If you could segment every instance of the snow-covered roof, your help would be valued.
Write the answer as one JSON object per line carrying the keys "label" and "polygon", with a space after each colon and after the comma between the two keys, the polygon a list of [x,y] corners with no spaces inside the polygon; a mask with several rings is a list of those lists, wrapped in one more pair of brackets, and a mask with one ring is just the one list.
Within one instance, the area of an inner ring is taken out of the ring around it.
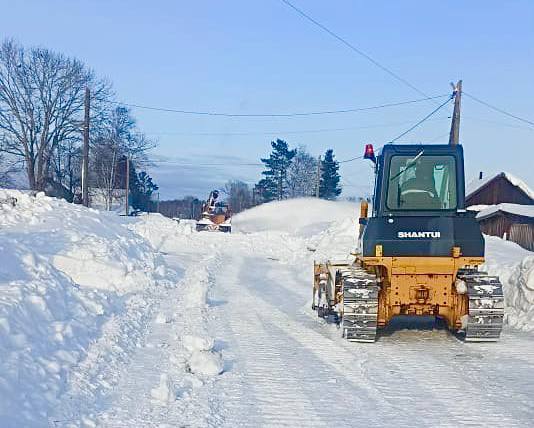
{"label": "snow-covered roof", "polygon": [[504,212],[520,216],[534,218],[534,205],[526,205],[506,203],[501,203],[501,204],[489,206],[478,213],[476,217],[479,220],[489,217],[499,212]]}
{"label": "snow-covered roof", "polygon": [[522,180],[513,175],[508,172],[502,172],[497,174],[491,175],[486,178],[480,179],[476,179],[472,180],[467,184],[466,189],[466,197],[468,197],[479,189],[483,187],[495,178],[501,176],[503,177],[513,185],[517,187],[523,191],[527,195],[534,200],[534,191]]}

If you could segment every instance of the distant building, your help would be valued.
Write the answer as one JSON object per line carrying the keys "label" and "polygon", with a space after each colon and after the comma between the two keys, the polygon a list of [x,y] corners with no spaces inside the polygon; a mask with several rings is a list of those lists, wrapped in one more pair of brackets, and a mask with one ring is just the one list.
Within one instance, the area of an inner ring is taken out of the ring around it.
{"label": "distant building", "polygon": [[509,203],[525,205],[534,205],[534,193],[525,182],[506,172],[484,178],[480,178],[472,181],[467,185],[466,194],[466,206],[481,205],[494,205],[502,203]]}
{"label": "distant building", "polygon": [[482,232],[488,235],[497,236],[512,241],[529,250],[534,252],[534,193],[525,182],[508,173],[503,172],[496,175],[471,181],[468,185],[466,191],[466,206],[471,210],[478,211],[477,218]]}

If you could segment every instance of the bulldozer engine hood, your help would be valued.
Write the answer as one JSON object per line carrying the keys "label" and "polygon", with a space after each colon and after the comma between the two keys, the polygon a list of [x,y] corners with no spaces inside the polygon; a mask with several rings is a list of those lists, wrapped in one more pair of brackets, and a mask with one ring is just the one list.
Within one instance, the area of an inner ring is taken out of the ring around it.
{"label": "bulldozer engine hood", "polygon": [[484,253],[484,240],[476,220],[471,217],[398,216],[400,217],[385,217],[369,218],[363,235],[363,256],[374,256],[376,244],[382,246],[383,256],[389,257],[416,256],[440,256],[447,257],[451,256],[453,247],[460,247],[463,255],[471,257],[482,257]]}

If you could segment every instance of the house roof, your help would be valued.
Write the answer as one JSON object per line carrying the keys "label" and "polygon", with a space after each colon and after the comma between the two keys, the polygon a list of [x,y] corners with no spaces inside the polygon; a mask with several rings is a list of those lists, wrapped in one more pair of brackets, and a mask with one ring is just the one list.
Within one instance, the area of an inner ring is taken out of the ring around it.
{"label": "house roof", "polygon": [[490,176],[484,179],[476,179],[472,180],[467,184],[466,189],[466,198],[470,197],[474,193],[481,189],[487,185],[492,181],[498,177],[502,177],[506,179],[509,183],[518,188],[529,197],[534,201],[534,191],[522,180],[507,172],[500,172],[500,173]]}
{"label": "house roof", "polygon": [[491,205],[483,209],[477,214],[476,219],[480,220],[491,217],[499,213],[508,213],[524,217],[534,218],[534,205],[526,205],[506,203],[502,203],[497,205]]}

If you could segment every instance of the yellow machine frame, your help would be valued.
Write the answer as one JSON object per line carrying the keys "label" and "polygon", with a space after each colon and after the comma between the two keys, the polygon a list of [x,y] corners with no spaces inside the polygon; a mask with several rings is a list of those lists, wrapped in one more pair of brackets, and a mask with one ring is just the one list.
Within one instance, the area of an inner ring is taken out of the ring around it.
{"label": "yellow machine frame", "polygon": [[[462,257],[460,247],[451,248],[451,257],[383,257],[381,245],[376,245],[374,257],[364,257],[355,253],[354,263],[328,261],[326,264],[314,264],[314,301],[322,280],[327,282],[329,304],[332,308],[336,304],[343,308],[343,296],[340,283],[336,283],[336,272],[354,265],[361,267],[376,276],[380,285],[377,326],[385,326],[395,315],[429,315],[444,318],[451,329],[462,329],[462,318],[468,314],[468,298],[466,294],[458,294],[456,284],[458,271],[463,268],[473,268],[484,263],[484,257]],[[367,218],[368,204],[364,201],[361,205],[360,218]],[[363,224],[360,228],[360,238],[363,230]]]}

